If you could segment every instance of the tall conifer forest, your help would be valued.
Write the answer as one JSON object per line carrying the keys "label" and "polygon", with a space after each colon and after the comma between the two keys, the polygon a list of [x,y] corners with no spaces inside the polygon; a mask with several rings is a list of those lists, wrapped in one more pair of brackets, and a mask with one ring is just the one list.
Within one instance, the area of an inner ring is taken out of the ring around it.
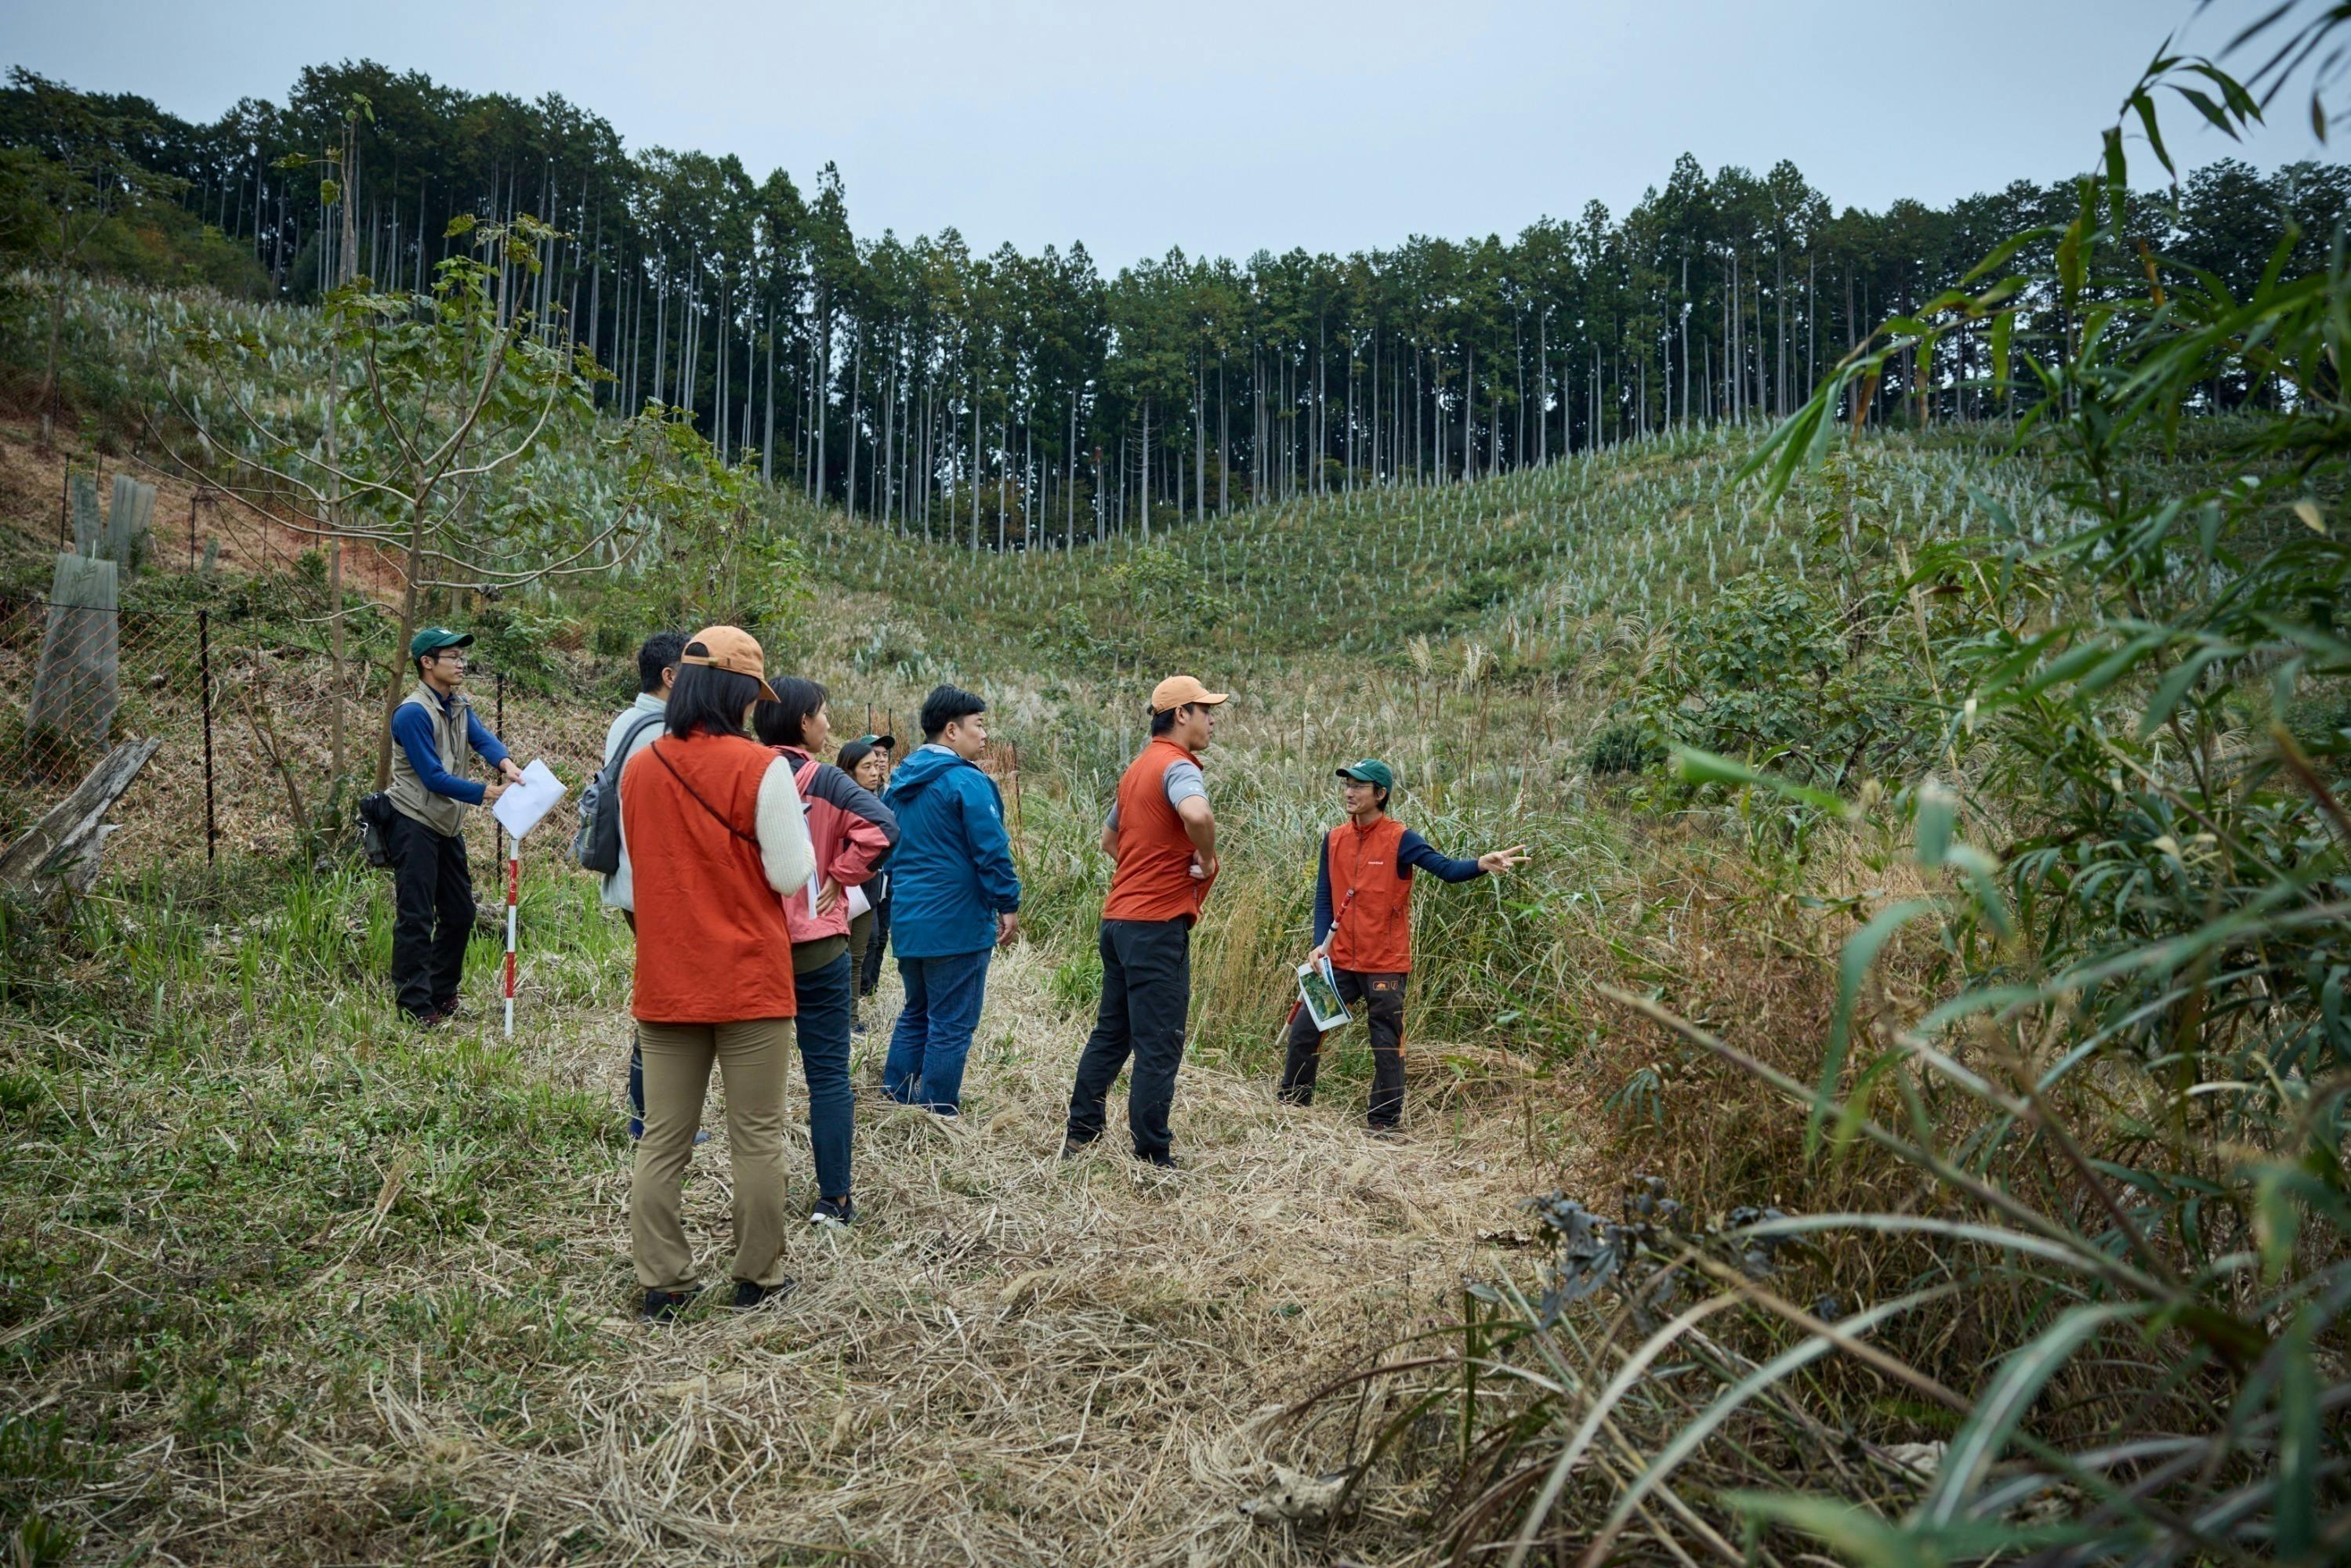
{"label": "tall conifer forest", "polygon": [[[683,407],[726,460],[754,462],[765,481],[935,537],[1044,546],[1367,485],[1484,477],[1614,442],[1719,419],[1778,419],[1801,405],[1869,328],[1942,293],[2007,235],[2073,216],[2075,184],[2020,182],[1938,208],[1907,199],[1880,213],[1838,209],[1791,163],[1708,172],[1686,154],[1625,214],[1595,203],[1510,237],[1408,236],[1391,248],[1335,256],[1268,244],[1244,259],[1171,253],[1106,276],[1082,244],[976,255],[959,234],[860,235],[838,171],[751,172],[732,154],[627,146],[609,120],[563,99],[470,93],[362,60],[305,68],[282,104],[250,99],[205,125],[130,94],[88,99],[138,163],[177,183],[179,204],[251,258],[244,287],[296,301],[315,298],[342,274],[347,231],[355,271],[384,288],[425,290],[435,265],[469,243],[448,234],[453,218],[542,218],[558,231],[511,297],[588,349],[611,375],[597,394],[610,407]],[[2351,177],[2338,162],[2298,164],[2270,174],[2224,160],[2136,203],[2126,225],[2147,246],[2249,289],[2291,223],[2307,267],[2351,200]],[[1912,423],[1980,415],[2001,402],[1987,331],[1945,333],[1924,363],[1907,355],[1869,386],[1865,419]],[[0,143],[58,152],[22,81],[0,96]],[[324,189],[348,122],[357,141],[348,225]],[[2224,409],[2268,395],[2255,377],[2216,379],[2205,401]],[[2055,300],[2021,330],[2062,331]]]}

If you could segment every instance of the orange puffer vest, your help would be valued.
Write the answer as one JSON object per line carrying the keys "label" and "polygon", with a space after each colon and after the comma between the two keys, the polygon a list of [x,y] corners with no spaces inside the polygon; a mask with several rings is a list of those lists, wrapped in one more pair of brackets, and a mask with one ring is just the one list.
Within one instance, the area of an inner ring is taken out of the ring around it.
{"label": "orange puffer vest", "polygon": [[1196,919],[1209,884],[1190,875],[1195,851],[1181,818],[1165,798],[1165,775],[1174,762],[1197,760],[1192,753],[1162,737],[1152,739],[1123,773],[1116,795],[1119,818],[1115,873],[1105,904],[1103,918],[1152,922]]}
{"label": "orange puffer vest", "polygon": [[1358,827],[1351,818],[1331,830],[1324,844],[1334,914],[1328,955],[1334,967],[1368,974],[1405,973],[1411,967],[1410,903],[1412,879],[1398,870],[1397,856],[1404,828],[1395,819],[1383,815],[1367,829]]}

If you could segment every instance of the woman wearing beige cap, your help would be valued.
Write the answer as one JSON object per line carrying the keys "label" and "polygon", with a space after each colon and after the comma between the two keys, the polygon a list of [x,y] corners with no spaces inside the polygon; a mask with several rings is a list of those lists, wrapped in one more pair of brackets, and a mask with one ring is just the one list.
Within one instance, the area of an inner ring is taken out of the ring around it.
{"label": "woman wearing beige cap", "polygon": [[633,876],[638,930],[632,999],[644,1060],[644,1132],[636,1147],[630,1201],[632,1254],[647,1321],[671,1318],[699,1290],[680,1214],[681,1189],[715,1061],[724,1076],[733,1183],[734,1305],[747,1309],[791,1287],[781,1260],[786,1224],[781,1147],[790,1020],[797,1009],[782,901],[803,888],[815,864],[791,764],[743,734],[752,703],[770,699],[759,643],[738,627],[713,626],[696,633],[684,648],[665,713],[665,735],[630,759],[622,777],[622,828]]}

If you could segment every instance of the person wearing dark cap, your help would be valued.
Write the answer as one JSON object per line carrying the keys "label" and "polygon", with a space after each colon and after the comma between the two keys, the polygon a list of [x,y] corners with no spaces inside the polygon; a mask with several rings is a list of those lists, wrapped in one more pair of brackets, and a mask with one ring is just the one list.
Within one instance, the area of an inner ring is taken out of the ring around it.
{"label": "person wearing dark cap", "polygon": [[[1394,776],[1383,762],[1368,758],[1336,770],[1347,817],[1323,839],[1315,899],[1313,961],[1329,960],[1339,998],[1351,1008],[1364,1008],[1375,1062],[1367,1121],[1373,1133],[1386,1133],[1398,1125],[1404,1099],[1403,1032],[1405,990],[1411,965],[1409,908],[1414,872],[1424,869],[1447,883],[1509,873],[1528,859],[1523,844],[1464,861],[1446,857],[1386,813]],[[1311,1104],[1322,1037],[1311,1013],[1301,1006],[1292,1012],[1280,1098],[1298,1105]]]}
{"label": "person wearing dark cap", "polygon": [[[392,743],[389,797],[394,813],[386,837],[396,886],[392,973],[397,1005],[418,1027],[434,1027],[454,1014],[458,1005],[464,956],[475,918],[475,904],[463,831],[464,807],[492,804],[520,773],[502,744],[478,721],[462,690],[473,636],[435,626],[416,631],[408,646],[420,683],[394,710],[390,727]],[[459,775],[469,749],[500,775],[488,785]]]}
{"label": "person wearing dark cap", "polygon": [[1217,709],[1229,695],[1208,690],[1194,677],[1180,675],[1160,682],[1150,699],[1150,739],[1123,775],[1101,841],[1116,863],[1097,942],[1104,976],[1096,1022],[1077,1066],[1065,1130],[1064,1158],[1092,1144],[1105,1129],[1107,1092],[1132,1056],[1127,1111],[1134,1156],[1163,1167],[1174,1166],[1169,1116],[1188,1017],[1188,936],[1217,876],[1216,825],[1198,758],[1212,737]]}

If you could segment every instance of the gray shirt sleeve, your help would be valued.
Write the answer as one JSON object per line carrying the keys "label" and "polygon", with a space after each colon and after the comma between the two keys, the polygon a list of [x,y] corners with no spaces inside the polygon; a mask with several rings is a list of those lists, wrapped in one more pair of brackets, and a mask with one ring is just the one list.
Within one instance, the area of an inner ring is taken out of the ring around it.
{"label": "gray shirt sleeve", "polygon": [[1194,798],[1205,799],[1207,795],[1203,775],[1199,767],[1194,762],[1179,759],[1169,764],[1163,777],[1163,783],[1167,801],[1171,807],[1179,809],[1185,800]]}
{"label": "gray shirt sleeve", "polygon": [[[1169,805],[1179,810],[1185,800],[1207,797],[1203,772],[1196,763],[1179,759],[1170,763],[1163,775],[1163,787]],[[1106,831],[1115,831],[1120,824],[1117,804],[1114,800],[1105,821]]]}

